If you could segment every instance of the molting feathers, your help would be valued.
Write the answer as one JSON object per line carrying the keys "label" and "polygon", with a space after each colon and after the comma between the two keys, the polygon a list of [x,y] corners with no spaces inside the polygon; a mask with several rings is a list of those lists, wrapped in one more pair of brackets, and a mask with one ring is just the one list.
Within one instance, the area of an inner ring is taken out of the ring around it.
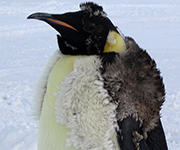
{"label": "molting feathers", "polygon": [[58,43],[60,50],[64,55],[58,56],[56,52],[53,57],[54,61],[47,63],[51,65],[46,72],[49,75],[45,75],[46,81],[39,87],[43,88],[41,93],[37,92],[38,98],[41,97],[42,101],[38,101],[38,109],[40,116],[38,143],[38,148],[42,150],[57,150],[121,150],[147,150],[152,149],[157,150],[167,150],[165,138],[160,118],[160,110],[164,101],[165,91],[164,86],[160,72],[156,67],[156,63],[148,54],[145,50],[141,49],[133,39],[128,37],[124,37],[122,33],[118,31],[111,21],[107,16],[102,7],[91,2],[80,4],[80,11],[72,12],[61,14],[35,13],[29,16],[28,19],[36,19],[44,21],[50,25],[59,32],[58,39]]}

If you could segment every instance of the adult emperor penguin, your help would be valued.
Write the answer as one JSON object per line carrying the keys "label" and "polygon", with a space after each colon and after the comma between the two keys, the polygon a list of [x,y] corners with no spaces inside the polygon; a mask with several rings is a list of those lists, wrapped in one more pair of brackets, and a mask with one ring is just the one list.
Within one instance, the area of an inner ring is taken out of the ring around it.
{"label": "adult emperor penguin", "polygon": [[165,93],[163,81],[159,71],[156,67],[155,61],[148,55],[146,51],[140,48],[132,38],[128,37],[124,37],[120,31],[113,24],[107,16],[102,7],[90,2],[80,4],[81,11],[60,14],[34,13],[27,18],[30,19],[36,19],[44,21],[57,30],[60,34],[58,37],[58,44],[61,51],[55,53],[47,64],[48,68],[45,73],[44,82],[40,84],[41,92],[36,92],[37,108],[40,120],[39,124],[38,143],[38,150],[132,150],[166,150],[167,148],[164,132],[160,119],[160,110],[164,100]]}

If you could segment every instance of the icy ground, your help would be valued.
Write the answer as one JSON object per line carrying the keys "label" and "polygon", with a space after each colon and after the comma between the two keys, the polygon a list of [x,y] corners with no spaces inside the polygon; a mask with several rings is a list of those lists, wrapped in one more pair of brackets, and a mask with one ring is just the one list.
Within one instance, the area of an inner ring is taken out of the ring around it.
{"label": "icy ground", "polygon": [[[58,0],[28,0],[24,1],[18,0],[1,0],[0,3],[0,84],[0,150],[36,150],[37,138],[37,125],[31,116],[31,97],[36,83],[43,67],[53,52],[57,49],[56,36],[56,31],[46,24],[35,20],[27,20],[26,17],[33,12],[39,12],[60,13],[78,10],[78,4],[83,1],[75,0]],[[166,88],[166,101],[162,109],[162,120],[168,144],[169,150],[180,150],[180,62],[180,0],[138,0],[136,3],[132,0],[96,0],[96,3],[103,5],[104,9],[113,22],[120,28],[125,35],[131,36],[138,42],[141,47],[145,48],[148,52],[156,61],[161,70]]]}

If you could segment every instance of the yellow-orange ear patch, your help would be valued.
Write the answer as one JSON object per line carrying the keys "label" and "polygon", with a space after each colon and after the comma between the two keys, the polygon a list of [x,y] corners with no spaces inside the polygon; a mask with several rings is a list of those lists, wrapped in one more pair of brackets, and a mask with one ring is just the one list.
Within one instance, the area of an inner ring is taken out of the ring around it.
{"label": "yellow-orange ear patch", "polygon": [[110,31],[107,37],[106,45],[105,45],[104,49],[104,53],[113,52],[118,52],[126,50],[126,45],[124,39],[115,31]]}

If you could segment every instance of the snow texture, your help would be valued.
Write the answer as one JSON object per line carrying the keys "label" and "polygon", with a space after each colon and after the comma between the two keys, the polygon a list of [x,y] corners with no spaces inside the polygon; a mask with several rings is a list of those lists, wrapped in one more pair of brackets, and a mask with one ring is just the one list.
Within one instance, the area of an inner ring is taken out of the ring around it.
{"label": "snow texture", "polygon": [[[0,0],[0,19],[1,23],[0,30],[0,112],[0,150],[36,150],[37,140],[37,122],[32,118],[31,111],[32,101],[31,101],[35,86],[43,68],[52,54],[58,47],[56,40],[56,31],[46,24],[42,22],[34,20],[27,20],[26,17],[30,14],[36,12],[61,13],[79,10],[78,4],[84,1],[74,0],[69,0],[68,2],[65,0],[57,1],[59,0],[30,0],[24,1],[18,0],[14,1],[10,0]],[[133,37],[140,46],[148,51],[148,52],[156,61],[163,77],[166,89],[166,101],[161,110],[163,124],[168,144],[169,150],[179,150],[180,140],[180,64],[180,43],[179,39],[180,35],[180,0],[141,0],[137,1],[129,0],[110,0],[96,0],[95,2],[103,6],[105,11],[114,24],[120,28],[124,35]]]}

